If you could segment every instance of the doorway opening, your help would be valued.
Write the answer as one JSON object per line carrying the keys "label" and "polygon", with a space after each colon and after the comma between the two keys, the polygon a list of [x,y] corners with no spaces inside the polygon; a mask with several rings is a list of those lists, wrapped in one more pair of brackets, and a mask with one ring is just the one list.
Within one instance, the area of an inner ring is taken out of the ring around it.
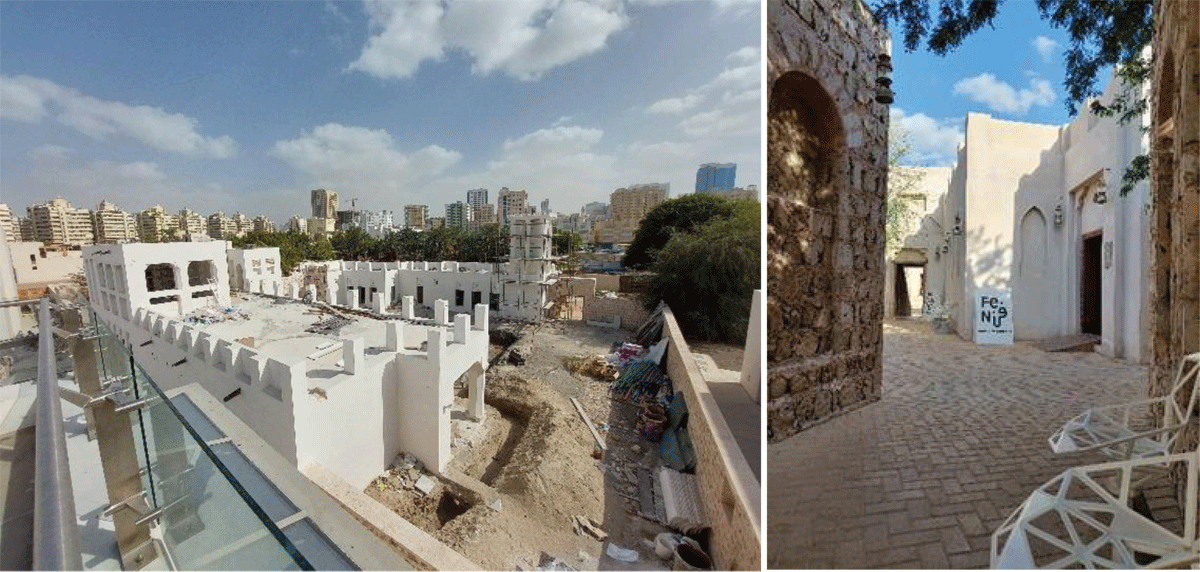
{"label": "doorway opening", "polygon": [[925,265],[896,264],[894,275],[894,305],[896,317],[913,317],[923,315],[923,293],[925,289]]}
{"label": "doorway opening", "polygon": [[1101,327],[1102,321],[1102,253],[1103,235],[1100,231],[1083,236],[1081,275],[1080,305],[1080,321],[1081,333],[1087,334],[1102,335]]}

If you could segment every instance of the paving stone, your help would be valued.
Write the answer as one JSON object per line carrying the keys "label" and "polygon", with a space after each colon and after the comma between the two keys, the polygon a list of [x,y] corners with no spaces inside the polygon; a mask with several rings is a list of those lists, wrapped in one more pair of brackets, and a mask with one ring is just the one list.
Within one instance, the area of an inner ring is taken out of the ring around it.
{"label": "paving stone", "polygon": [[[881,401],[853,410],[768,447],[768,562],[772,568],[808,568],[841,565],[836,555],[848,541],[862,541],[862,558],[855,563],[865,568],[902,567],[981,568],[989,565],[990,534],[1034,488],[1070,466],[1101,461],[1101,457],[1052,455],[1045,440],[1065,420],[1089,407],[1144,398],[1147,385],[1147,368],[1089,353],[1045,353],[1023,344],[1012,346],[978,346],[951,336],[934,334],[925,322],[903,320],[884,323],[883,384]],[[772,531],[777,525],[790,532],[781,543]],[[841,515],[832,527],[817,515]]]}

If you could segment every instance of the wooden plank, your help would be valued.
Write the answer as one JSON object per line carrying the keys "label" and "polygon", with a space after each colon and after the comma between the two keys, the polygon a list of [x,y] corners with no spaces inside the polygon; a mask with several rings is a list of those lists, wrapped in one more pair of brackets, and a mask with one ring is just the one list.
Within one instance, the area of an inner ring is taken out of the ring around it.
{"label": "wooden plank", "polygon": [[586,424],[597,444],[601,449],[606,451],[607,447],[593,424],[583,409],[581,404],[576,398],[572,397],[571,401],[580,416]]}

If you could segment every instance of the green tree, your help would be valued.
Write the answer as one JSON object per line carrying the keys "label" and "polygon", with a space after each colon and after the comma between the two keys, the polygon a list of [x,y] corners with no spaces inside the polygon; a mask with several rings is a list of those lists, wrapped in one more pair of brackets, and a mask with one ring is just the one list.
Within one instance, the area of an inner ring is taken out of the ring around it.
{"label": "green tree", "polygon": [[730,217],[733,209],[733,202],[719,195],[694,193],[662,202],[647,212],[640,223],[637,231],[623,259],[624,266],[632,268],[651,268],[660,252],[676,232],[690,232],[700,227],[712,219]]}
{"label": "green tree", "polygon": [[653,268],[656,274],[643,295],[643,302],[647,308],[652,308],[661,300],[668,304],[677,317],[685,335],[692,339],[744,343],[754,290],[760,287],[760,219],[756,201],[733,201],[737,204],[730,216],[715,218],[692,232],[676,232],[659,253]]}
{"label": "green tree", "polygon": [[497,224],[487,224],[466,236],[463,241],[462,250],[459,254],[458,260],[468,262],[480,262],[493,263],[498,262],[509,254],[509,238],[507,229]]}
{"label": "green tree", "polygon": [[885,207],[885,239],[887,255],[891,256],[901,248],[904,240],[910,231],[910,222],[914,215],[911,197],[923,178],[924,173],[908,168],[904,164],[910,155],[911,143],[907,133],[894,127],[889,131],[889,145],[887,199]]}
{"label": "green tree", "polygon": [[[1125,123],[1148,109],[1142,86],[1151,76],[1151,66],[1140,54],[1153,36],[1153,0],[1036,0],[1040,13],[1052,26],[1067,29],[1071,43],[1065,54],[1066,76],[1063,83],[1067,91],[1066,107],[1073,116],[1078,106],[1091,97],[1100,95],[1103,85],[1098,85],[1097,74],[1107,66],[1115,66],[1118,77],[1124,81],[1125,89],[1108,104],[1093,100],[1090,109],[1099,116],[1116,116]],[[938,55],[944,55],[960,46],[965,39],[985,25],[991,25],[1003,0],[941,0],[937,2],[937,21],[934,25],[931,10],[932,0],[877,0],[873,13],[884,24],[896,20],[903,30],[903,42],[907,51],[914,51],[925,39],[927,48]],[[1145,154],[1132,159],[1122,178],[1121,194],[1125,194],[1149,175],[1149,159]]]}
{"label": "green tree", "polygon": [[330,241],[335,252],[344,260],[366,260],[376,241],[363,228],[352,226],[334,233]]}

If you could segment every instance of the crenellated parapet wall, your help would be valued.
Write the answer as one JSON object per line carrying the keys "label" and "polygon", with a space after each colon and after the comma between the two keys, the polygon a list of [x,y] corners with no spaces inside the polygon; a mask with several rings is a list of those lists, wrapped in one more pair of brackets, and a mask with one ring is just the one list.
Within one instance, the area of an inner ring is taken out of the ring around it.
{"label": "crenellated parapet wall", "polygon": [[139,307],[129,321],[111,312],[97,311],[130,347],[138,364],[165,390],[196,382],[218,399],[284,457],[300,466],[316,461],[357,486],[365,486],[401,452],[410,452],[433,470],[442,470],[450,460],[450,415],[455,380],[466,377],[470,415],[481,419],[488,346],[489,307],[477,304],[473,313],[450,317],[446,300],[435,301],[435,318],[423,319],[413,316],[411,296],[403,300],[407,311],[384,323],[384,337],[365,341],[361,336],[342,337],[339,356],[321,359],[313,354],[290,362],[268,352],[214,334],[204,328]]}

